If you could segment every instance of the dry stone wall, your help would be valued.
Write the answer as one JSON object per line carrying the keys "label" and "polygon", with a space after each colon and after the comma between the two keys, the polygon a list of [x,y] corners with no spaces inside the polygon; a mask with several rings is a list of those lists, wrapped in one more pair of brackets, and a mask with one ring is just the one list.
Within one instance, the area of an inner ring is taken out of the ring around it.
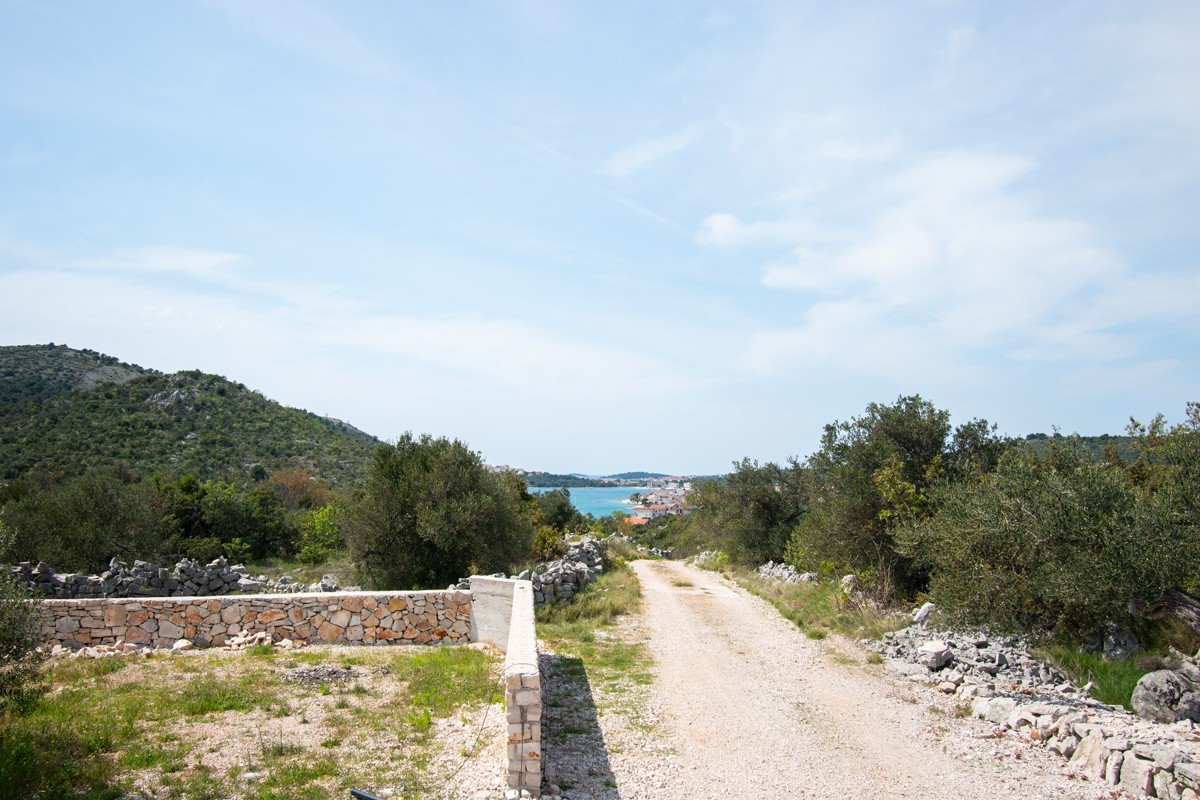
{"label": "dry stone wall", "polygon": [[414,644],[467,643],[470,631],[471,595],[461,591],[433,592],[373,592],[161,598],[46,600],[41,604],[47,618],[44,633],[47,644],[77,647],[123,642],[168,648],[184,638],[200,646],[223,646],[230,638],[246,633],[266,632],[274,642],[286,639],[311,644]]}
{"label": "dry stone wall", "polygon": [[[287,575],[271,580],[264,576],[250,576],[245,565],[230,565],[225,558],[218,558],[204,565],[192,559],[181,559],[170,569],[136,559],[131,565],[113,558],[110,562],[109,569],[98,575],[79,573],[59,573],[46,563],[22,562],[8,569],[12,578],[19,583],[25,584],[32,595],[69,599],[98,597],[211,596],[242,592],[285,593],[298,592],[329,592],[341,589],[335,577],[328,575],[312,585],[299,584]],[[353,587],[346,587],[345,591],[358,591]]]}

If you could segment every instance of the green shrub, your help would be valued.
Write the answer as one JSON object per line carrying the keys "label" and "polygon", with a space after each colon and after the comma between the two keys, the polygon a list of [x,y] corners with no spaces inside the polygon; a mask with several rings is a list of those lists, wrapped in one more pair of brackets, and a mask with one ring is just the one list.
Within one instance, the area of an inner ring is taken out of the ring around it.
{"label": "green shrub", "polygon": [[1027,449],[1008,453],[994,474],[949,489],[941,498],[940,509],[930,520],[905,527],[898,534],[899,549],[932,569],[930,592],[948,615],[965,622],[990,624],[997,628],[1050,634],[1058,638],[1077,641],[1105,622],[1127,620],[1130,599],[1154,597],[1166,587],[1184,584],[1200,563],[1200,543],[1195,526],[1175,524],[1162,506],[1138,493],[1120,467],[1092,462],[1068,446],[1053,449],[1044,461]]}
{"label": "green shrub", "polygon": [[488,573],[506,569],[531,554],[534,535],[525,484],[517,475],[489,473],[480,456],[461,442],[424,435],[418,438],[406,433],[393,445],[379,445],[372,460],[365,495],[346,514],[344,532],[349,550],[363,580],[374,588],[415,588],[444,585],[470,573]]}
{"label": "green shrub", "polygon": [[36,683],[40,673],[41,659],[35,650],[40,643],[42,617],[39,608],[19,585],[6,576],[0,575],[0,711],[10,708],[21,708],[36,696]]}
{"label": "green shrub", "polygon": [[339,525],[337,507],[331,504],[314,510],[303,518],[300,529],[298,560],[304,564],[313,566],[327,562],[343,543]]}

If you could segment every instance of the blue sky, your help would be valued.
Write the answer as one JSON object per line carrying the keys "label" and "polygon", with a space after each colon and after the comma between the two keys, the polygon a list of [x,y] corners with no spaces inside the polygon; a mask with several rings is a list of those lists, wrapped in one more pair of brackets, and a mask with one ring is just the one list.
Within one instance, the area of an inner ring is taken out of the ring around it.
{"label": "blue sky", "polygon": [[282,403],[345,419],[385,439],[409,430],[461,438],[491,462],[557,471],[722,471],[743,455],[769,461],[812,452],[825,423],[862,413],[866,405],[917,392],[962,420],[984,416],[1008,432],[1120,433],[1130,416],[1182,418],[1185,402],[1200,398],[1200,6],[1195,3],[913,2],[313,3],[0,2],[0,344],[61,342],[166,371],[197,368],[244,382]]}

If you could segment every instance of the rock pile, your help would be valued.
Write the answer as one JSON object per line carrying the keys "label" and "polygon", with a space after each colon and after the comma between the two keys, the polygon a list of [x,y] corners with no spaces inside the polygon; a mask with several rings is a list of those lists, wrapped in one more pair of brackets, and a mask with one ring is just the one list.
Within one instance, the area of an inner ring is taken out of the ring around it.
{"label": "rock pile", "polygon": [[[251,577],[243,565],[230,565],[225,558],[218,558],[205,565],[191,559],[181,559],[171,570],[137,559],[130,565],[114,558],[105,572],[99,575],[89,575],[81,573],[57,573],[46,562],[22,562],[10,569],[13,578],[25,584],[33,595],[65,599],[76,599],[110,597],[152,597],[215,596],[237,592],[285,593],[341,591],[337,579],[329,574],[310,586],[302,584],[285,575],[273,582],[265,576]],[[358,587],[347,587],[353,592]]]}
{"label": "rock pile", "polygon": [[154,648],[141,646],[123,640],[113,644],[105,644],[83,647],[73,647],[69,644],[55,644],[49,650],[48,655],[52,658],[73,658],[78,659],[85,658],[96,659],[123,656],[148,656],[154,652]]}
{"label": "rock pile", "polygon": [[[955,632],[933,630],[920,623],[902,630],[886,633],[882,641],[868,640],[868,646],[898,663],[892,665],[894,670],[937,685],[943,692],[957,694],[965,699],[994,694],[999,687],[1033,693],[1057,695],[1076,694],[1080,692],[1062,673],[1032,657],[1029,652],[1028,642],[1018,637],[995,637],[985,631]],[[906,664],[917,669],[907,669],[900,664]]]}
{"label": "rock pile", "polygon": [[612,542],[621,542],[633,546],[638,553],[666,559],[673,559],[673,551],[669,549],[665,549],[654,547],[648,547],[640,543],[632,537],[618,533],[613,533],[601,541],[605,544]]}
{"label": "rock pile", "polygon": [[788,583],[817,583],[818,577],[816,573],[808,572],[799,572],[789,564],[783,563],[776,564],[772,560],[758,567],[757,573],[760,578]]}
{"label": "rock pile", "polygon": [[[999,731],[1014,733],[1069,760],[1076,774],[1120,788],[1131,795],[1181,800],[1200,800],[1200,736],[1192,719],[1179,719],[1173,710],[1170,725],[1155,724],[1090,698],[1090,684],[1077,688],[1065,675],[1029,655],[1028,642],[1018,637],[995,637],[986,631],[950,632],[926,627],[933,609],[928,603],[914,613],[915,625],[863,643],[885,656],[887,669],[970,702],[972,715],[997,725]],[[1200,667],[1191,661],[1196,678],[1200,680]]]}
{"label": "rock pile", "polygon": [[343,683],[366,675],[365,671],[349,665],[342,666],[332,665],[310,665],[296,667],[285,671],[280,675],[280,679],[285,682],[306,685],[314,685],[332,683]]}
{"label": "rock pile", "polygon": [[1164,798],[1170,800],[1200,800],[1200,740],[1190,719],[1165,727],[1142,720],[1127,713],[1096,704],[1090,709],[1060,702],[1025,701],[1017,697],[975,698],[972,707],[973,716],[993,722],[1002,730],[1014,732],[1063,756],[1080,775],[1118,787],[1131,795]]}
{"label": "rock pile", "polygon": [[516,578],[531,581],[533,585],[535,605],[565,602],[592,582],[603,570],[603,555],[598,543],[588,538],[569,546],[567,554],[560,559],[539,565],[533,570],[522,571]]}
{"label": "rock pile", "polygon": [[[533,570],[526,570],[513,577],[519,580],[529,580],[533,584],[535,605],[567,601],[593,581],[603,570],[603,555],[600,545],[592,539],[586,538],[578,542],[570,544],[566,555],[559,559],[537,565]],[[465,578],[450,586],[449,590],[466,590],[470,588],[470,578]],[[489,577],[506,578],[505,573],[498,573]]]}

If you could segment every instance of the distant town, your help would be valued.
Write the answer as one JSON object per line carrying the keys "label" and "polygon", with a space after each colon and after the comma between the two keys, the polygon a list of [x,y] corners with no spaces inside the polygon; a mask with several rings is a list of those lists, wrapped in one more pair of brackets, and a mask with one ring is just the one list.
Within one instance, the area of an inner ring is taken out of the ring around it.
{"label": "distant town", "polygon": [[657,485],[651,491],[632,496],[638,502],[631,506],[626,524],[635,527],[645,525],[654,519],[665,516],[683,516],[694,510],[688,499],[692,488],[691,482],[680,478],[669,478],[654,481]]}

